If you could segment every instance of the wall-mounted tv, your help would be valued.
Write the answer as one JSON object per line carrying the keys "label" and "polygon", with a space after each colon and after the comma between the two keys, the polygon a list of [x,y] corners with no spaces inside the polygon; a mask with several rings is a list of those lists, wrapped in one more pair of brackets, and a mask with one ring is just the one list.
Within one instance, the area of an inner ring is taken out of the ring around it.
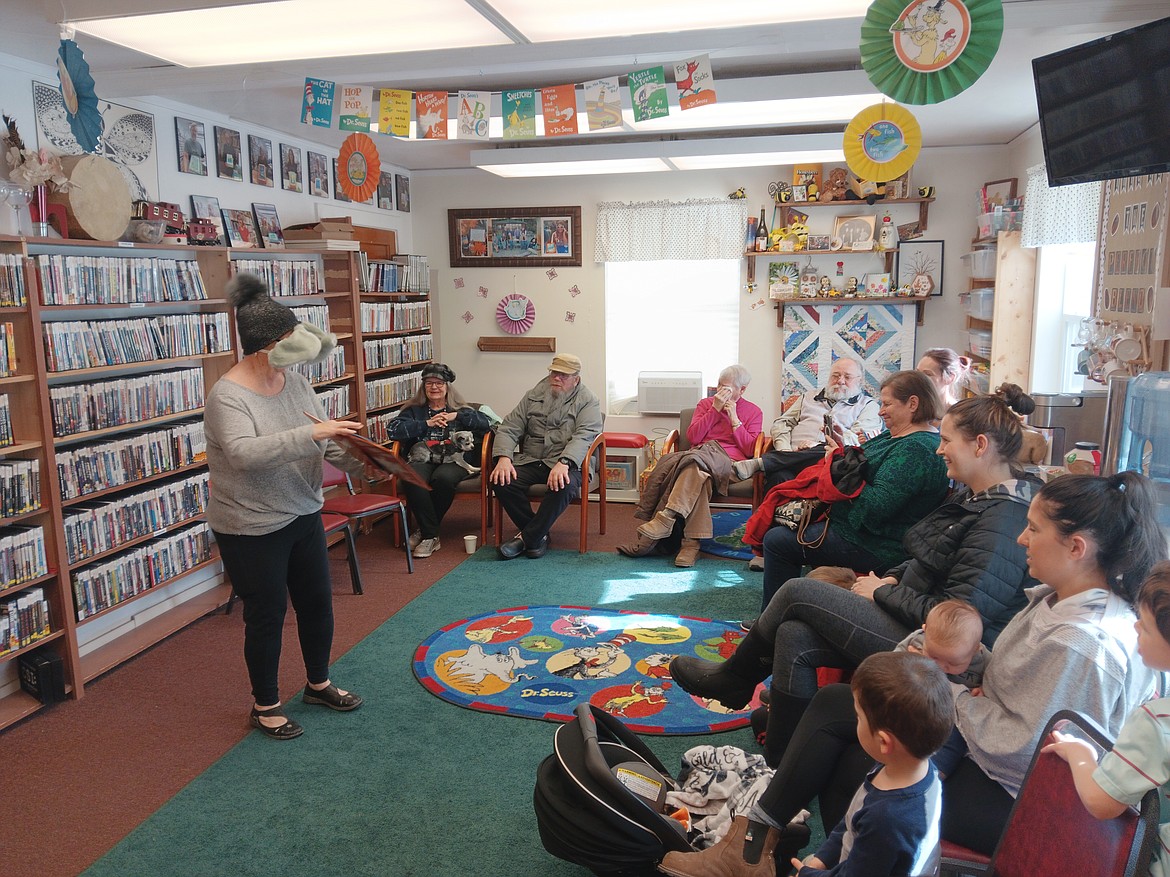
{"label": "wall-mounted tv", "polygon": [[1048,179],[1053,186],[1170,171],[1170,17],[1039,58],[1032,62]]}

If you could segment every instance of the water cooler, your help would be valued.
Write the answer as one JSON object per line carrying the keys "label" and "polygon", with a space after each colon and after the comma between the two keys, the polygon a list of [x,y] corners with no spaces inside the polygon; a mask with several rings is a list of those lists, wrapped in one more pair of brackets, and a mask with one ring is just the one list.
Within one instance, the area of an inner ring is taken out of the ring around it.
{"label": "water cooler", "polygon": [[1120,471],[1138,471],[1150,478],[1158,489],[1159,503],[1159,520],[1163,528],[1170,530],[1170,372],[1151,372],[1134,377],[1111,375],[1109,380],[1106,425],[1102,450],[1102,474],[1113,474]]}
{"label": "water cooler", "polygon": [[1106,418],[1107,393],[1103,387],[1100,392],[1065,393],[1059,394],[1036,393],[1031,395],[1036,404],[1036,409],[1028,418],[1029,425],[1043,431],[1049,439],[1051,464],[1062,465],[1066,455],[1078,440],[1102,444]]}

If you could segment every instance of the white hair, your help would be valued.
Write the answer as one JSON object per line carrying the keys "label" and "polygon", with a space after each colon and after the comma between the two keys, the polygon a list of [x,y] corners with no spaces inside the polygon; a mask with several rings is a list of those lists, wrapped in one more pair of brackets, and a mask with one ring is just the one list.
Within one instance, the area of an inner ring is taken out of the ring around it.
{"label": "white hair", "polygon": [[749,385],[751,381],[751,376],[746,367],[741,364],[734,364],[723,369],[720,373],[718,379],[719,383],[730,382],[736,387],[745,387]]}

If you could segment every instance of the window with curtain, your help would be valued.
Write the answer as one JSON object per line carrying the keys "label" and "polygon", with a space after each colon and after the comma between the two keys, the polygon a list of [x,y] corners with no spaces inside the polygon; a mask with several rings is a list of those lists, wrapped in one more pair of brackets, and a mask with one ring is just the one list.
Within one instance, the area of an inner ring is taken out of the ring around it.
{"label": "window with curtain", "polygon": [[1039,164],[1028,169],[1021,240],[1021,245],[1029,248],[1067,244],[1096,242],[1102,185],[1098,182],[1051,187],[1048,183],[1045,164]]}
{"label": "window with curtain", "polygon": [[606,263],[605,276],[607,411],[612,414],[637,414],[637,380],[639,371],[701,371],[704,377],[704,386],[715,386],[720,370],[739,361],[739,322],[742,258],[732,260],[625,262]]}

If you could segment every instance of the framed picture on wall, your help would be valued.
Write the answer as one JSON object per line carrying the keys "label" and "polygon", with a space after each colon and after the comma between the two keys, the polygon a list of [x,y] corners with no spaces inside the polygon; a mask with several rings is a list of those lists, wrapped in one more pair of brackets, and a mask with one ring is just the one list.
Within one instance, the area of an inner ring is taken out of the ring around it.
{"label": "framed picture on wall", "polygon": [[248,135],[250,179],[253,184],[269,187],[273,187],[273,163],[272,140],[254,135]]}
{"label": "framed picture on wall", "polygon": [[909,287],[913,296],[941,296],[943,291],[943,271],[944,241],[915,240],[901,242],[895,259],[894,284],[896,288]]}
{"label": "framed picture on wall", "polygon": [[246,210],[228,209],[222,209],[222,215],[228,246],[233,248],[244,249],[256,248],[258,244],[258,235],[252,213]]}
{"label": "framed picture on wall", "polygon": [[393,175],[386,172],[381,172],[379,176],[379,182],[376,195],[377,201],[377,206],[382,209],[389,210],[394,210],[394,188]]}
{"label": "framed picture on wall", "polygon": [[217,177],[238,181],[243,181],[241,137],[240,131],[214,126],[216,157]]}
{"label": "framed picture on wall", "polygon": [[352,201],[342,190],[338,183],[339,171],[338,158],[332,158],[332,172],[334,199],[346,203],[352,203]]}
{"label": "framed picture on wall", "polygon": [[252,208],[260,246],[269,249],[284,249],[284,240],[275,205],[264,203],[253,203]]}
{"label": "framed picture on wall", "polygon": [[876,217],[872,215],[837,216],[832,237],[841,241],[843,250],[868,250],[873,249]]}
{"label": "framed picture on wall", "polygon": [[329,159],[325,155],[308,150],[307,156],[308,160],[308,181],[310,194],[314,196],[328,198],[330,193],[329,185]]}
{"label": "framed picture on wall", "polygon": [[410,184],[409,177],[395,173],[395,184],[398,206],[398,210],[402,212],[410,212]]}
{"label": "framed picture on wall", "polygon": [[581,265],[581,211],[579,206],[569,207],[486,208],[448,210],[449,238],[449,254],[452,267],[545,267]]}
{"label": "framed picture on wall", "polygon": [[204,123],[176,116],[175,120],[178,157],[178,167],[180,172],[203,176],[207,176],[206,140]]}
{"label": "framed picture on wall", "polygon": [[280,144],[281,170],[281,181],[282,189],[298,193],[303,192],[303,167],[300,148],[286,144]]}
{"label": "framed picture on wall", "polygon": [[211,223],[215,226],[217,234],[217,243],[224,246],[227,242],[218,198],[211,196],[195,195],[191,195],[192,213],[193,218],[204,220]]}

